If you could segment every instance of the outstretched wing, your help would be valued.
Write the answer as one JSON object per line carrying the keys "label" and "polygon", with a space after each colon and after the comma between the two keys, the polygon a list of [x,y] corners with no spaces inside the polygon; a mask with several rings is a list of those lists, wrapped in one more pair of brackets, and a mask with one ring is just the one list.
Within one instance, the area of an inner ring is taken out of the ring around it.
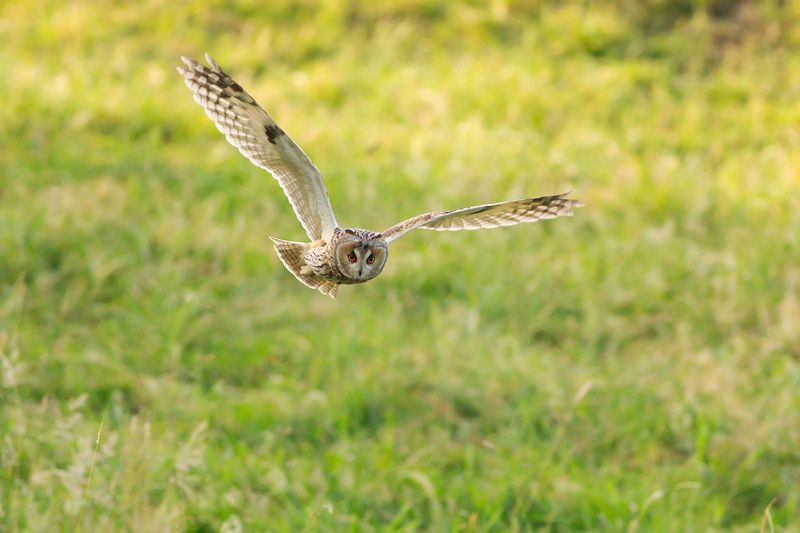
{"label": "outstretched wing", "polygon": [[546,219],[572,215],[572,209],[583,206],[579,201],[567,198],[570,193],[523,199],[483,205],[447,211],[439,211],[418,215],[393,226],[382,232],[383,237],[390,242],[417,228],[440,231],[473,230],[495,228]]}
{"label": "outstretched wing", "polygon": [[307,156],[243,88],[228,75],[206,54],[210,68],[191,58],[181,57],[187,67],[178,67],[193,95],[196,102],[201,105],[220,131],[226,136],[227,140],[256,165],[270,172],[278,181],[289,200],[297,217],[312,241],[330,237],[337,225],[327,191],[319,171]]}

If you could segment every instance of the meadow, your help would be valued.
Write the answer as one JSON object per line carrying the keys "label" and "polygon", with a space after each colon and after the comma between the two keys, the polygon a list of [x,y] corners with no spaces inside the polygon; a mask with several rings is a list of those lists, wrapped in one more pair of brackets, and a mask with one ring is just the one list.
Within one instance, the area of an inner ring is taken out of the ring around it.
{"label": "meadow", "polygon": [[[254,531],[449,532],[594,531],[800,531],[800,5],[794,1],[657,0],[440,2],[432,0],[218,1],[30,1],[0,3],[0,531]],[[384,274],[366,285],[341,288],[336,302],[300,285],[279,263],[268,236],[301,241],[305,236],[275,181],[232,149],[196,104],[175,69],[182,54],[200,58],[206,50],[262,104],[320,167],[340,223],[380,230],[418,212],[570,190],[587,205],[574,217],[484,232],[415,232],[393,244]]]}

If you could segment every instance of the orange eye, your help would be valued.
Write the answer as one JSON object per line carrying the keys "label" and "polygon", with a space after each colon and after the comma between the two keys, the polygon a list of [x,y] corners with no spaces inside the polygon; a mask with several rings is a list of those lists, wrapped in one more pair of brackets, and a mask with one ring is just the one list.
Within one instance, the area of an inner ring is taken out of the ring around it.
{"label": "orange eye", "polygon": [[375,257],[376,256],[372,255],[367,259],[366,263],[371,265],[372,264],[375,262]]}
{"label": "orange eye", "polygon": [[355,263],[357,260],[357,258],[355,254],[351,252],[352,253],[348,254],[347,259],[350,261],[348,262]]}

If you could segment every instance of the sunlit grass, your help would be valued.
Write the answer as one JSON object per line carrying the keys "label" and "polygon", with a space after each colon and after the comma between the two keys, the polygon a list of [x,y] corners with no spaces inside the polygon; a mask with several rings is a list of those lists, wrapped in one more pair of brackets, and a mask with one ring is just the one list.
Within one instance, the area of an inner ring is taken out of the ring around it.
{"label": "sunlit grass", "polygon": [[[721,2],[451,3],[417,0],[410,2],[216,2],[183,2],[167,9],[159,2],[14,2],[0,10],[0,531],[86,530],[455,531],[758,531],[767,512],[776,531],[796,531],[800,502],[800,239],[800,64],[797,8],[746,2],[720,15]],[[488,232],[414,233],[394,244],[382,277],[364,286],[343,288],[335,303],[300,285],[279,264],[267,236],[298,240],[304,237],[276,183],[231,149],[195,104],[174,69],[181,54],[199,57],[207,50],[277,118],[321,168],[340,222],[379,230],[421,211],[570,190],[588,205],[573,218]]]}

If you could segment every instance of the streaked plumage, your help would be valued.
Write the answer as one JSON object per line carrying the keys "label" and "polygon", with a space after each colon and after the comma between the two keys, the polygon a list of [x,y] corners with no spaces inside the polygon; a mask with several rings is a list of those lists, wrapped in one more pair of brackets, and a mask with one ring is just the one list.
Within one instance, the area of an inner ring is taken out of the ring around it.
{"label": "streaked plumage", "polygon": [[573,214],[572,209],[583,204],[567,197],[569,193],[510,201],[418,215],[393,226],[380,233],[356,228],[339,228],[320,172],[307,156],[242,87],[229,76],[206,54],[210,68],[191,58],[182,57],[186,67],[178,67],[194,97],[230,143],[255,164],[271,173],[283,189],[311,242],[301,243],[272,238],[282,264],[302,283],[334,298],[340,284],[362,283],[374,278],[382,271],[388,257],[388,243],[417,228],[441,231],[488,229]]}

